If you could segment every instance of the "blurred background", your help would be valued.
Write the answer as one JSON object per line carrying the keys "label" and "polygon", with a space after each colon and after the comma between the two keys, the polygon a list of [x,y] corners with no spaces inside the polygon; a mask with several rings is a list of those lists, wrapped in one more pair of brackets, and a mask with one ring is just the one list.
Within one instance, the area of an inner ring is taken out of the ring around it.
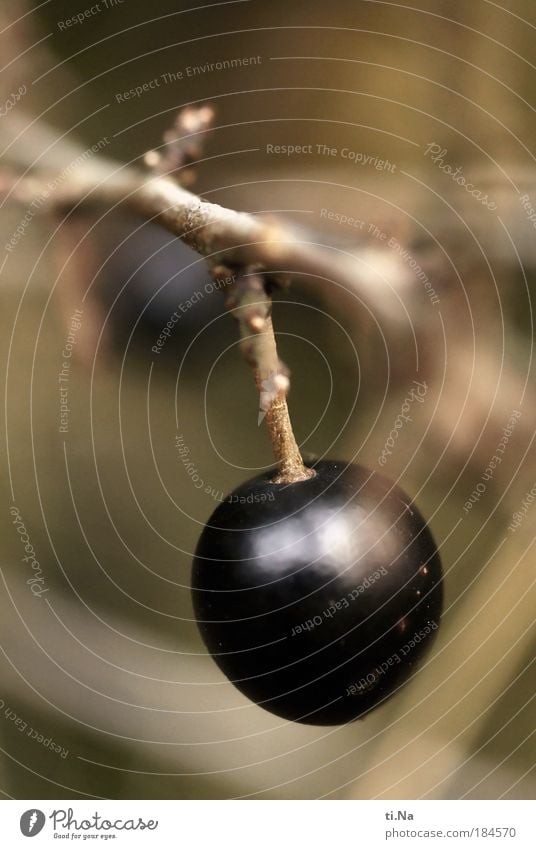
{"label": "blurred background", "polygon": [[[403,430],[383,471],[414,495],[438,542],[445,569],[446,614],[432,654],[408,687],[363,722],[330,729],[287,724],[249,703],[225,680],[203,648],[193,617],[189,591],[191,559],[201,528],[224,494],[271,463],[268,437],[257,425],[258,398],[220,294],[209,290],[206,262],[161,228],[119,208],[35,216],[7,249],[27,209],[2,197],[0,317],[5,406],[2,469],[3,512],[0,631],[0,788],[5,798],[531,798],[534,793],[534,638],[535,404],[532,303],[536,276],[535,63],[535,9],[530,0],[422,2],[235,2],[204,4],[53,0],[37,3],[4,0],[0,13],[0,144],[3,172],[65,173],[80,152],[139,166],[185,105],[207,101],[217,110],[192,189],[208,200],[255,214],[272,212],[299,227],[305,240],[354,254],[370,273],[368,290],[314,278],[279,295],[273,311],[280,352],[293,374],[289,408],[304,455],[337,457],[374,467],[413,380],[427,383],[426,399]],[[40,568],[36,585],[18,532],[22,522]],[[161,331],[177,308],[182,316],[156,354]],[[280,145],[312,146],[298,155],[275,152]],[[177,444],[188,447],[188,469]],[[501,462],[488,469],[502,443]]]}

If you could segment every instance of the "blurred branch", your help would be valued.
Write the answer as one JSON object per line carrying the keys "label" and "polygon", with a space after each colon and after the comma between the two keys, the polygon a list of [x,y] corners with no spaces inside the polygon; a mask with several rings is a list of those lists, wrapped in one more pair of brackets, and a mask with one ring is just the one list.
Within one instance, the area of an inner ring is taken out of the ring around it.
{"label": "blurred branch", "polygon": [[145,164],[159,174],[176,174],[181,184],[185,186],[195,181],[195,170],[188,167],[198,161],[202,154],[202,144],[195,138],[198,134],[204,132],[212,126],[215,114],[213,108],[207,104],[201,107],[185,107],[178,113],[173,127],[164,134],[164,147],[160,150],[151,150],[145,156]]}
{"label": "blurred branch", "polygon": [[[287,223],[273,217],[251,215],[205,201],[164,173],[149,174],[138,168],[116,162],[103,156],[91,156],[73,169],[73,145],[68,141],[68,154],[71,164],[57,175],[58,147],[39,156],[39,169],[32,168],[29,140],[25,138],[26,168],[17,155],[16,171],[0,168],[0,195],[3,199],[29,207],[39,199],[38,212],[63,214],[89,206],[113,207],[122,204],[144,218],[157,221],[208,260],[210,266],[224,264],[238,269],[253,266],[273,275],[288,275],[309,282],[313,279],[337,284],[366,298],[374,310],[394,321],[400,314],[398,299],[393,296],[392,281],[405,283],[410,275],[400,258],[369,248],[360,252],[351,252],[315,244]],[[168,137],[165,148],[158,153],[151,151],[145,157],[145,163],[159,173],[165,164],[177,178],[182,175],[181,167],[188,173],[199,148],[183,137],[177,144],[176,133]],[[191,107],[185,116],[181,112],[174,128],[192,125],[193,119]],[[206,106],[197,110],[199,123],[206,123],[209,117]],[[43,127],[36,127],[36,132],[42,135]],[[36,136],[36,148],[43,148]],[[85,152],[79,148],[78,155],[83,156]],[[55,164],[48,168],[49,159]],[[27,136],[34,132],[33,126]]]}
{"label": "blurred branch", "polygon": [[374,751],[374,762],[364,769],[351,791],[352,798],[456,798],[456,786],[467,763],[474,755],[482,722],[524,667],[530,637],[534,635],[534,584],[531,572],[534,542],[532,530],[526,524],[517,537],[503,539],[484,567],[485,577],[444,614],[443,631],[434,655],[425,665],[426,674],[418,675],[413,685],[402,691],[389,709],[389,719]]}

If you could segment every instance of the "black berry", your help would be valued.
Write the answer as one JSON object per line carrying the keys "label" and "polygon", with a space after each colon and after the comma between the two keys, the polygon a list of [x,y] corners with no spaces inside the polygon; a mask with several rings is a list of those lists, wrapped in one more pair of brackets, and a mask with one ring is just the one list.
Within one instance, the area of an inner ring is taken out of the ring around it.
{"label": "black berry", "polygon": [[272,484],[267,474],[244,483],[219,505],[201,534],[194,559],[192,586],[194,609],[205,644],[224,674],[253,702],[286,719],[318,725],[338,724],[357,719],[378,706],[406,682],[429,647],[439,625],[442,606],[441,566],[435,543],[419,511],[402,490],[382,476],[363,467],[335,462],[318,462],[314,467],[316,475],[308,480],[287,485]]}

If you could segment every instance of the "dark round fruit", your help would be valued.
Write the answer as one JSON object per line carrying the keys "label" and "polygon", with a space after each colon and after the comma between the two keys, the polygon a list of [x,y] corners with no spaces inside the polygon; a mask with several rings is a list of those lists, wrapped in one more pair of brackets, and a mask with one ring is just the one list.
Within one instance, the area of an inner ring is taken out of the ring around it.
{"label": "dark round fruit", "polygon": [[359,466],[333,462],[317,462],[314,478],[288,485],[270,483],[269,475],[258,476],[239,487],[218,506],[199,539],[193,567],[192,592],[195,612],[204,641],[221,670],[252,701],[283,718],[318,725],[341,724],[358,718],[375,708],[406,682],[431,644],[439,624],[442,607],[441,563],[433,538],[417,508],[400,488],[375,472]]}

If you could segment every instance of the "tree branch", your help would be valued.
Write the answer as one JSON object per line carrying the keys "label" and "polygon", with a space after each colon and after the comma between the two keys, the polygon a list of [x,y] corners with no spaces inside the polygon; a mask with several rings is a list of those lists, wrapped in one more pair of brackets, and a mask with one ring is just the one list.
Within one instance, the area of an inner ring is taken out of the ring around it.
{"label": "tree branch", "polygon": [[[273,275],[289,275],[304,282],[321,281],[322,285],[337,285],[365,299],[376,314],[394,322],[401,319],[397,290],[408,286],[412,278],[403,262],[397,255],[382,248],[340,249],[312,242],[310,237],[279,219],[236,211],[203,200],[170,177],[160,173],[148,174],[139,168],[123,165],[102,155],[92,156],[75,168],[71,168],[76,156],[72,143],[66,143],[64,158],[51,142],[51,133],[46,127],[32,128],[43,140],[36,143],[46,151],[38,169],[21,172],[25,164],[20,158],[21,149],[29,157],[27,140],[17,141],[10,153],[19,173],[0,168],[0,197],[27,207],[47,193],[47,199],[39,205],[39,212],[63,212],[87,206],[110,207],[121,204],[147,219],[155,220],[207,259],[211,266],[221,263],[240,268],[256,266]],[[183,136],[179,147],[182,158],[170,156],[177,139],[171,139],[171,151],[148,152],[146,163],[159,173],[166,162],[176,178],[186,174],[189,183],[198,144],[186,144]],[[204,132],[209,120],[208,107],[201,107],[200,128],[193,135]],[[16,115],[15,128],[20,136],[22,117]],[[67,161],[68,165],[58,176],[58,161]],[[184,128],[180,115],[177,124]]]}
{"label": "tree branch", "polygon": [[[57,175],[31,171],[19,176],[0,171],[0,193],[33,209],[37,205],[38,210],[64,214],[90,204],[113,206],[124,204],[145,218],[158,221],[198,253],[205,256],[216,277],[221,264],[236,270],[235,279],[228,297],[228,305],[239,321],[243,352],[253,368],[260,397],[261,416],[266,420],[278,469],[274,483],[290,483],[310,477],[315,473],[304,466],[292,429],[286,399],[289,386],[288,372],[278,357],[271,317],[271,299],[266,287],[266,280],[282,285],[290,275],[309,281],[312,277],[340,283],[345,287],[372,290],[368,283],[367,264],[349,253],[316,246],[276,219],[238,212],[204,201],[176,181],[186,174],[189,183],[192,177],[191,165],[200,155],[200,137],[212,123],[213,113],[209,106],[189,107],[179,114],[172,129],[165,134],[163,148],[147,152],[144,164],[154,172],[150,175],[130,166],[120,166],[100,156],[80,155]],[[377,298],[377,306],[384,305],[384,300]]]}

